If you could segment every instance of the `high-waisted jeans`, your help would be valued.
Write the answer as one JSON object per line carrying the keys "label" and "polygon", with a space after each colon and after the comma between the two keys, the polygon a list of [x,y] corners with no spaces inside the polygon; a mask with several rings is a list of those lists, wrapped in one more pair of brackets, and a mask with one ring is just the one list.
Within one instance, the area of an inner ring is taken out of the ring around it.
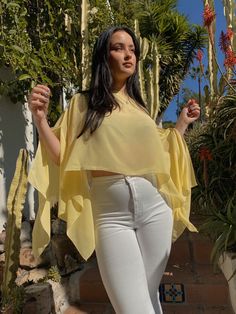
{"label": "high-waisted jeans", "polygon": [[171,246],[172,227],[173,223],[172,212],[156,188],[155,183],[154,176],[150,175],[140,177],[134,176],[115,175],[111,176],[92,178],[91,187],[92,202],[95,228],[96,248],[95,248],[99,268],[104,285],[114,309],[117,314],[156,314],[162,313],[159,297],[159,285],[164,272],[169,255]]}

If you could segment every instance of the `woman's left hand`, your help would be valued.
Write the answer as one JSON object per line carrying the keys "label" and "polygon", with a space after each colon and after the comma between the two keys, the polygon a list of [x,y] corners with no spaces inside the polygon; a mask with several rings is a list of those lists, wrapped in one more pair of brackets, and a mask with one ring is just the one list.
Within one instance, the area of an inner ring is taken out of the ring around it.
{"label": "woman's left hand", "polygon": [[181,120],[188,125],[192,123],[197,120],[200,116],[200,107],[198,103],[197,103],[195,99],[190,99],[186,105],[182,110],[179,117],[179,120]]}
{"label": "woman's left hand", "polygon": [[175,128],[179,131],[181,135],[184,135],[185,131],[188,127],[188,125],[192,123],[197,120],[200,116],[200,107],[198,103],[197,103],[195,99],[190,99],[184,108],[183,108],[177,121],[176,124]]}

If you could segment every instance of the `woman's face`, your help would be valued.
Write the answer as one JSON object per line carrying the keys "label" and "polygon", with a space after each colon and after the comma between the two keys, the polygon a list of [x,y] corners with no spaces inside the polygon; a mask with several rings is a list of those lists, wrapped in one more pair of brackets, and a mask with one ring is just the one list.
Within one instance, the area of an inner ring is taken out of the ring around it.
{"label": "woman's face", "polygon": [[123,31],[116,31],[111,37],[110,42],[110,46],[109,63],[111,72],[113,79],[113,84],[124,84],[129,77],[135,72],[136,66],[136,62],[135,47],[131,36],[127,32]]}

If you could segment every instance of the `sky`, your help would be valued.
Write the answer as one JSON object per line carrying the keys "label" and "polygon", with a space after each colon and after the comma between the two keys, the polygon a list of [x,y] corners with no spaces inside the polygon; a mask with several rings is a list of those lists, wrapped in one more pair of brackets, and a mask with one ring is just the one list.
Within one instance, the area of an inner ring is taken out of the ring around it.
{"label": "sky", "polygon": [[[178,0],[178,4],[177,8],[179,12],[185,15],[191,23],[203,25],[203,0]],[[222,0],[215,0],[216,25],[216,43],[220,42],[219,41],[220,34],[222,30],[226,33],[226,21],[224,16],[224,12],[222,2]],[[165,112],[163,120],[166,121],[170,120],[172,121],[176,121],[176,97],[175,97]],[[195,91],[198,89],[197,82],[189,77],[186,77],[180,88],[186,87],[191,89]],[[217,51],[219,57],[219,61],[222,65],[223,60],[223,56],[219,49],[218,45],[216,45]],[[207,53],[204,51],[206,61],[206,57]],[[194,65],[197,66],[197,63]]]}

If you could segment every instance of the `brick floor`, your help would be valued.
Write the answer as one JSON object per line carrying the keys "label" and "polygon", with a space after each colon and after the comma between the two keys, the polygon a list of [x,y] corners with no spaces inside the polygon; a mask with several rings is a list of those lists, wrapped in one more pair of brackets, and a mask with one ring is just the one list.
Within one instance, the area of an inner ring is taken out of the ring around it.
{"label": "brick floor", "polygon": [[104,303],[109,302],[109,300],[101,279],[99,272],[97,267],[93,267],[85,271],[83,275],[81,276],[80,281],[80,297],[82,302],[106,302]]}
{"label": "brick floor", "polygon": [[76,307],[76,306],[71,307],[64,312],[63,314],[115,314],[114,310],[113,310],[111,305],[108,303],[87,303],[89,304],[84,304],[80,306]]}
{"label": "brick floor", "polygon": [[[233,311],[231,307],[229,296],[228,284],[225,278],[220,271],[214,273],[210,260],[210,254],[212,247],[212,243],[205,237],[198,233],[190,233],[186,231],[177,242],[172,245],[172,252],[166,270],[167,273],[172,275],[164,275],[162,281],[167,282],[184,283],[185,298],[185,302],[181,304],[163,304],[164,313],[169,314],[187,313],[191,314],[198,313],[205,313],[209,314],[214,313],[220,314],[221,313],[233,314]],[[186,245],[189,249],[189,252],[186,248]]]}
{"label": "brick floor", "polygon": [[[185,299],[184,303],[162,303],[164,314],[198,314],[202,313],[207,314],[234,314],[231,306],[229,297],[228,284],[225,278],[220,271],[215,273],[210,262],[210,252],[212,247],[212,243],[208,239],[197,233],[193,234],[186,231],[173,245],[171,255],[164,275],[162,281],[164,283],[181,283],[184,285]],[[82,305],[81,309],[90,314],[111,314],[115,313],[110,304],[107,295],[103,286],[101,280],[97,267],[96,266],[85,271],[81,278],[80,285],[80,292]]]}

